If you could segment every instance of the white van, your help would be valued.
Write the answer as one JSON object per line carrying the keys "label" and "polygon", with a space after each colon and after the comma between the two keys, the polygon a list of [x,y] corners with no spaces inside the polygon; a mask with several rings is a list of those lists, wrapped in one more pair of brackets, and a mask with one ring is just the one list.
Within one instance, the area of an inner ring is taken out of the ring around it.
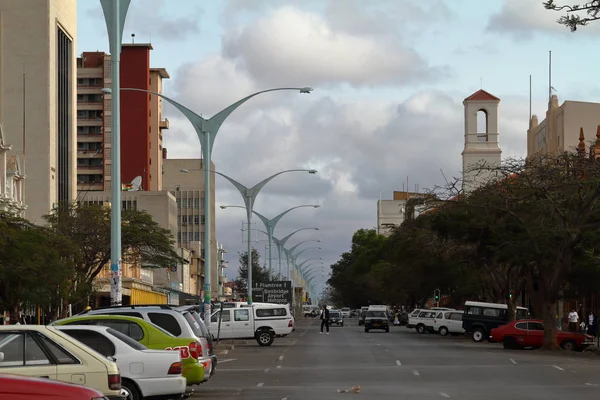
{"label": "white van", "polygon": [[458,310],[447,310],[445,311],[440,311],[435,317],[433,321],[433,331],[438,332],[441,336],[445,336],[449,334],[449,333],[453,335],[464,334],[465,330],[463,329],[462,322],[464,311]]}

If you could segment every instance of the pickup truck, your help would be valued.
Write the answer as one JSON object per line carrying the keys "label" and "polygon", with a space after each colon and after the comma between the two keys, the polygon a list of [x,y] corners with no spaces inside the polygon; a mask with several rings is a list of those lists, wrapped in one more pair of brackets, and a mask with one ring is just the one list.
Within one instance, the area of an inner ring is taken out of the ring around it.
{"label": "pickup truck", "polygon": [[294,330],[294,319],[291,314],[288,305],[253,305],[240,308],[230,308],[216,311],[211,316],[211,333],[218,339],[255,339],[260,346],[270,346],[273,342],[276,336],[286,336]]}

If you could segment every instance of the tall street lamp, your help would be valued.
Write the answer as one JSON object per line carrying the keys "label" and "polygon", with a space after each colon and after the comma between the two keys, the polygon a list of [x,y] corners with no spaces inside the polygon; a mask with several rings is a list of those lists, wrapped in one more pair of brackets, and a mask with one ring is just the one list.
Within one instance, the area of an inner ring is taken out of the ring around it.
{"label": "tall street lamp", "polygon": [[204,191],[205,225],[209,229],[205,229],[204,238],[205,258],[204,313],[204,319],[208,329],[210,326],[211,304],[211,232],[210,228],[211,224],[210,212],[211,206],[211,182],[210,177],[211,159],[212,151],[215,139],[221,126],[230,114],[243,104],[255,96],[269,92],[293,90],[308,94],[314,90],[309,87],[287,87],[283,88],[277,88],[260,91],[247,96],[236,102],[226,107],[208,119],[202,117],[181,104],[159,93],[142,89],[132,88],[121,88],[121,90],[140,91],[158,96],[168,102],[182,113],[192,125],[200,141],[202,153],[205,163]]}
{"label": "tall street lamp", "polygon": [[[268,263],[269,276],[272,277],[272,250],[273,236],[274,230],[277,224],[281,219],[284,216],[291,211],[298,208],[308,207],[319,208],[321,205],[299,205],[291,208],[270,219],[261,214],[256,211],[252,211],[263,223],[267,231],[266,233],[268,237],[269,242],[268,251],[269,262]],[[221,209],[224,209],[232,207],[239,208],[246,208],[242,206],[221,206]]]}
{"label": "tall street lamp", "polygon": [[[282,272],[281,257],[282,253],[286,253],[286,259],[288,263],[288,270],[289,268],[289,262],[287,254],[287,250],[284,247],[288,240],[295,234],[301,231],[306,230],[320,230],[316,227],[314,228],[302,228],[292,232],[283,238],[279,239],[273,237],[273,241],[274,241],[278,248],[279,260],[279,275],[282,276]],[[288,278],[290,278],[289,276],[288,274]]]}
{"label": "tall street lamp", "polygon": [[285,173],[298,172],[307,172],[310,174],[316,174],[317,171],[313,169],[292,169],[290,170],[285,170],[272,175],[258,183],[252,187],[248,188],[232,178],[219,172],[213,171],[215,173],[228,180],[239,192],[243,196],[247,217],[247,239],[248,243],[247,264],[247,288],[248,292],[247,297],[247,303],[252,305],[252,261],[251,224],[254,202],[263,187],[270,181],[276,177]]}
{"label": "tall street lamp", "polygon": [[130,4],[130,0],[100,0],[107,28],[111,57],[112,97],[111,146],[111,255],[110,276],[111,288],[110,299],[111,305],[122,305],[122,275],[121,264],[122,260],[121,239],[121,190],[120,145],[120,58],[123,30],[128,9]]}

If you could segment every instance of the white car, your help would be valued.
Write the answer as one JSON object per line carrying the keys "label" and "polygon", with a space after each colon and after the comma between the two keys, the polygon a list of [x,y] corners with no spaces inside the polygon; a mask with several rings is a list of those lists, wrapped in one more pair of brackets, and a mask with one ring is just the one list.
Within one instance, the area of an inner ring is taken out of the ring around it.
{"label": "white car", "polygon": [[185,394],[187,381],[182,375],[182,365],[180,353],[166,350],[151,350],[125,335],[109,327],[94,325],[66,325],[54,327],[103,355],[115,359],[121,373],[122,388],[127,392],[127,400],[139,400],[151,396],[180,397]]}
{"label": "white car", "polygon": [[350,318],[351,316],[351,309],[349,308],[342,308],[341,311],[343,317],[346,318]]}
{"label": "white car", "polygon": [[445,336],[449,334],[456,335],[466,333],[462,326],[462,318],[465,311],[457,310],[453,310],[451,311],[440,311],[434,319],[433,324],[433,331],[438,332],[441,336]]}

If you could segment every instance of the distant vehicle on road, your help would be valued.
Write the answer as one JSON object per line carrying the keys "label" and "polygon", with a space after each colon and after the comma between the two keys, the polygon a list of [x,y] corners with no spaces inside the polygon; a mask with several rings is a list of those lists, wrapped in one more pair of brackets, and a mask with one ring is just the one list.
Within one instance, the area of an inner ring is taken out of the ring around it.
{"label": "distant vehicle on road", "polygon": [[351,309],[347,307],[341,309],[341,312],[344,318],[350,318],[351,316]]}
{"label": "distant vehicle on road", "polygon": [[329,325],[331,326],[335,325],[344,327],[344,318],[342,312],[339,310],[330,310],[329,315]]}
{"label": "distant vehicle on road", "polygon": [[[463,328],[465,332],[472,335],[473,342],[481,342],[487,339],[491,330],[508,322],[508,306],[505,304],[468,301],[465,304],[465,311],[463,315]],[[523,307],[516,307],[516,320],[525,319],[529,317],[528,309]]]}
{"label": "distant vehicle on road", "polygon": [[364,328],[365,332],[375,329],[384,330],[385,332],[389,332],[389,320],[386,311],[377,308],[367,310],[364,322]]}

